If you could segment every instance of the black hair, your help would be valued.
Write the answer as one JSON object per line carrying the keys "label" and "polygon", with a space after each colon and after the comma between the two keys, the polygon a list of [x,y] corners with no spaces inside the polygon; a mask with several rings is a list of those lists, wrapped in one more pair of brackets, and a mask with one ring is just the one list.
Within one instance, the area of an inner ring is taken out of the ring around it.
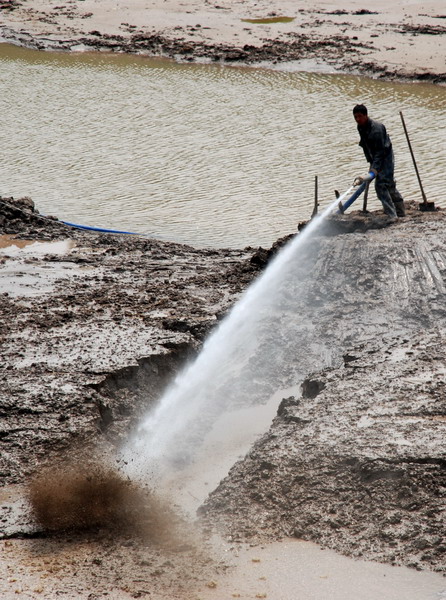
{"label": "black hair", "polygon": [[368,112],[366,106],[362,104],[357,104],[353,109],[353,114],[358,113],[360,113],[367,116]]}

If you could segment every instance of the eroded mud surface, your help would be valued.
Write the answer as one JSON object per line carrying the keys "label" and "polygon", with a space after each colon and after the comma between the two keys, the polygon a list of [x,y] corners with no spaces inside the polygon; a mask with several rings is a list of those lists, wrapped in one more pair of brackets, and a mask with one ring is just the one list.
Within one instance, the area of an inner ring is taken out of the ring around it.
{"label": "eroded mud surface", "polygon": [[[2,353],[0,368],[0,464],[2,523],[1,597],[50,597],[63,593],[66,598],[133,597],[189,598],[191,586],[211,580],[221,567],[202,539],[198,542],[193,531],[182,525],[163,499],[157,499],[156,522],[164,522],[167,540],[156,540],[152,534],[135,537],[135,531],[123,531],[116,517],[105,529],[97,524],[75,532],[48,529],[33,518],[28,502],[30,478],[42,473],[43,466],[59,465],[57,473],[40,483],[40,489],[47,489],[53,503],[67,497],[67,489],[58,490],[57,480],[65,483],[73,463],[86,455],[100,466],[103,457],[113,457],[117,447],[180,367],[201,345],[204,339],[260,268],[249,260],[254,251],[204,250],[127,236],[89,232],[74,229],[34,211],[32,200],[5,198],[0,203],[0,307],[0,333]],[[84,487],[98,480],[95,468],[82,468],[75,481],[85,482],[69,492],[81,502],[87,500]],[[108,505],[111,496],[103,489],[93,501]],[[121,498],[110,514],[128,510],[128,503]],[[166,510],[173,517],[166,523]],[[113,481],[105,480],[107,490]]]}
{"label": "eroded mud surface", "polygon": [[0,272],[2,276],[0,333],[2,341],[1,388],[1,446],[0,471],[4,482],[15,482],[34,469],[36,462],[52,448],[52,438],[58,448],[78,437],[100,434],[117,442],[123,430],[127,434],[129,422],[136,418],[135,409],[140,401],[145,409],[183,362],[196,351],[204,338],[258,271],[258,266],[250,262],[252,251],[204,250],[128,236],[80,231],[41,216],[25,201],[12,204],[4,198],[0,215],[2,232],[37,241],[71,240],[73,245],[66,253],[56,253],[51,244],[28,246],[15,253],[13,244],[0,253]]}
{"label": "eroded mud surface", "polygon": [[[256,401],[261,405],[277,390],[296,387],[292,396],[284,396],[271,427],[222,482],[199,511],[206,537],[216,530],[233,543],[254,543],[291,536],[315,542],[350,556],[438,571],[445,569],[445,408],[446,252],[444,211],[423,213],[413,204],[406,218],[392,224],[379,213],[364,216],[356,212],[337,219],[301,255],[277,305],[265,319],[265,336],[260,330],[258,351],[249,364]],[[28,200],[2,199],[0,225],[6,248],[0,251],[1,301],[0,430],[2,491],[3,597],[26,592],[30,598],[63,594],[69,598],[117,597],[190,598],[193,588],[210,585],[228,566],[205,541],[184,529],[178,529],[169,546],[118,531],[50,532],[25,518],[23,485],[51,459],[65,460],[79,447],[109,458],[186,359],[199,350],[205,337],[282,244],[280,240],[273,249],[201,250],[142,238],[80,231],[39,215]],[[15,249],[11,237],[40,243]],[[68,249],[51,244],[69,241]]]}
{"label": "eroded mud surface", "polygon": [[[446,468],[444,445],[446,422],[445,386],[446,356],[444,349],[446,250],[443,234],[445,223],[443,213],[414,213],[387,229],[321,239],[313,244],[311,277],[296,275],[303,270],[296,267],[295,287],[290,284],[288,311],[276,316],[290,321],[278,328],[287,354],[280,359],[285,384],[291,384],[295,374],[309,358],[317,365],[319,355],[331,353],[332,366],[306,377],[296,394],[284,398],[270,430],[258,441],[245,459],[237,463],[199,511],[211,523],[217,522],[235,540],[258,540],[289,536],[310,540],[352,556],[441,571],[446,568],[445,523]],[[302,324],[295,328],[291,322],[298,314]]]}

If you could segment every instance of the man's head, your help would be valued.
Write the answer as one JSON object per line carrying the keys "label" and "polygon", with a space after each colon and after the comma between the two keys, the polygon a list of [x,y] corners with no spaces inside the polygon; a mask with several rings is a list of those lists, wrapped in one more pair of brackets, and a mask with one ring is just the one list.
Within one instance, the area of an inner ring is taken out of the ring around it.
{"label": "man's head", "polygon": [[353,109],[353,115],[356,122],[360,127],[364,126],[367,123],[368,119],[368,112],[366,106],[362,104],[357,104]]}

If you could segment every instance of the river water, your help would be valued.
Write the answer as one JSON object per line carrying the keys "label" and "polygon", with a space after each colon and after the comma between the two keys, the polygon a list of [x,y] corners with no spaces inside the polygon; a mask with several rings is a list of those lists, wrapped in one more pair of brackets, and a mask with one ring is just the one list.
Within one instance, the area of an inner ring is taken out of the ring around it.
{"label": "river water", "polygon": [[[278,237],[295,231],[298,222],[310,217],[313,206],[315,178],[317,174],[321,207],[332,201],[335,189],[343,192],[366,167],[351,110],[358,101],[368,104],[370,115],[385,123],[394,142],[399,186],[405,198],[422,201],[399,114],[403,111],[428,200],[442,201],[442,178],[446,170],[446,147],[444,128],[446,113],[446,87],[424,84],[387,83],[358,77],[274,70],[183,64],[124,55],[40,52],[0,43],[0,92],[1,128],[0,195],[31,196],[40,212],[81,224],[122,229],[198,246],[243,247],[250,245],[271,245]],[[370,207],[379,207],[372,191]]]}

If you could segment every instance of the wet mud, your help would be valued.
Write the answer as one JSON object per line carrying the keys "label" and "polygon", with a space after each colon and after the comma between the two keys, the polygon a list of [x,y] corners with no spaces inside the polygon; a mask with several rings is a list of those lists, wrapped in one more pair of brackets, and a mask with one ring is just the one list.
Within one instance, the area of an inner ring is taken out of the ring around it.
{"label": "wet mud", "polygon": [[98,433],[106,440],[117,443],[142,411],[153,401],[184,362],[195,354],[205,337],[260,269],[249,260],[254,250],[203,250],[136,237],[82,231],[68,226],[55,219],[40,215],[29,199],[14,200],[2,198],[0,206],[0,225],[2,232],[22,239],[43,241],[70,240],[75,244],[67,253],[53,254],[49,245],[42,255],[32,251],[0,254],[2,279],[0,336],[2,340],[3,360],[0,368],[3,385],[0,393],[2,410],[0,471],[3,481],[14,482],[34,470],[36,461],[49,453],[53,440],[58,449]]}
{"label": "wet mud", "polygon": [[[137,237],[81,231],[66,225],[52,217],[40,215],[29,198],[0,200],[1,346],[0,430],[1,524],[2,551],[1,594],[4,599],[26,593],[28,597],[48,597],[62,593],[69,598],[94,598],[116,592],[116,598],[153,597],[188,598],[190,586],[203,585],[220,569],[220,559],[210,559],[211,551],[187,524],[180,509],[154,491],[129,482],[116,467],[116,451],[184,362],[195,355],[209,331],[215,326],[260,269],[249,260],[254,250],[196,250],[190,247]],[[60,253],[59,242],[69,242]]]}
{"label": "wet mud", "polygon": [[[364,217],[353,215],[347,226],[360,225],[357,233],[345,233],[345,218],[331,225],[325,238],[315,241],[307,257],[314,279],[296,266],[296,288],[290,285],[289,294],[293,312],[304,322],[295,329],[291,323],[278,327],[281,347],[286,347],[286,359],[281,359],[284,386],[291,383],[300,369],[308,371],[295,395],[284,397],[269,431],[253,447],[246,457],[236,464],[199,510],[204,520],[226,532],[234,542],[261,541],[291,537],[311,541],[353,557],[446,572],[445,519],[446,462],[443,442],[446,424],[445,384],[446,356],[444,351],[446,250],[441,232],[444,227],[444,213],[420,213],[415,205],[408,210],[408,217],[388,227],[360,233]],[[330,353],[331,366],[309,374],[321,355]],[[344,235],[332,236],[337,224]],[[297,290],[305,288],[303,297]]]}
{"label": "wet mud", "polygon": [[[325,231],[314,239],[297,262],[288,289],[268,320],[275,322],[275,332],[259,338],[258,352],[248,366],[259,406],[280,389],[297,388],[293,395],[283,395],[271,427],[232,469],[199,509],[200,540],[183,525],[182,510],[157,497],[156,490],[140,489],[119,476],[114,458],[117,449],[186,361],[197,354],[208,335],[254,278],[258,276],[288,239],[280,240],[270,249],[205,250],[138,237],[80,231],[39,213],[30,199],[0,199],[0,236],[45,244],[0,250],[0,274],[6,286],[1,293],[0,475],[3,488],[0,534],[5,555],[2,594],[26,590],[32,598],[72,590],[72,597],[101,597],[118,589],[117,597],[190,598],[193,589],[209,584],[229,568],[207,543],[216,533],[232,544],[257,543],[292,537],[313,542],[349,556],[440,572],[445,570],[444,519],[446,479],[444,441],[446,430],[445,378],[446,284],[445,211],[420,212],[417,204],[407,205],[407,217],[393,223],[381,213],[352,213],[331,219]],[[136,535],[142,513],[148,515],[154,506],[154,528],[145,535]],[[63,240],[71,242],[63,252],[56,252],[51,244]],[[173,524],[175,545],[164,544]],[[270,353],[272,335],[276,352]]]}

